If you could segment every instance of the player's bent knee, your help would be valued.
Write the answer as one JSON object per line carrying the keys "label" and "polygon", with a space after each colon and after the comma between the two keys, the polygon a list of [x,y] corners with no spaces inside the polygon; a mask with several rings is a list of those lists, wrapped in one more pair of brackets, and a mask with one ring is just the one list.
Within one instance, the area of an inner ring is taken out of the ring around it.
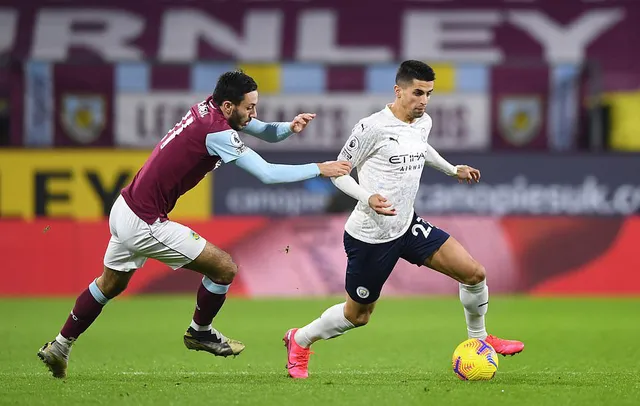
{"label": "player's bent knee", "polygon": [[220,271],[216,279],[218,279],[218,283],[225,284],[231,284],[236,276],[238,269],[237,265],[232,261],[229,256],[229,261],[222,266]]}
{"label": "player's bent knee", "polygon": [[211,264],[207,273],[206,274],[210,279],[216,283],[220,284],[227,285],[232,283],[236,275],[238,270],[237,266],[229,254],[225,253],[225,254],[220,260],[215,263]]}
{"label": "player's bent knee", "polygon": [[475,285],[485,280],[486,276],[486,271],[483,265],[478,262],[474,260],[470,270],[465,276],[463,283],[469,285]]}
{"label": "player's bent knee", "polygon": [[194,261],[184,266],[184,268],[195,271],[205,276],[215,283],[220,284],[227,285],[232,283],[238,270],[237,266],[232,259],[231,255],[207,242],[205,249]]}

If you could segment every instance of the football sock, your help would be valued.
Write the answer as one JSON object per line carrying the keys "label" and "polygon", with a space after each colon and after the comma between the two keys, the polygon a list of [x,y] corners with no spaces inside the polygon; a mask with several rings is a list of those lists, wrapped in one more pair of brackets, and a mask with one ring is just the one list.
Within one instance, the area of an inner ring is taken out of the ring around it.
{"label": "football sock", "polygon": [[[230,285],[224,285],[218,284],[206,277],[204,277],[197,293],[197,300],[192,322],[190,326],[199,331],[205,331],[210,330],[213,319],[217,314],[223,305]],[[198,328],[194,327],[194,324],[199,327]]]}
{"label": "football sock", "polygon": [[344,313],[345,303],[340,303],[329,308],[317,319],[313,321],[309,324],[297,330],[294,339],[298,345],[306,348],[316,341],[323,339],[329,339],[340,335],[349,330],[354,328],[353,324],[345,318]]}
{"label": "football sock", "polygon": [[80,294],[75,303],[74,307],[56,339],[59,343],[68,346],[70,345],[93,323],[109,300],[98,287],[95,279],[85,291]]}
{"label": "football sock", "polygon": [[485,339],[487,335],[485,326],[484,316],[487,312],[489,297],[489,291],[486,280],[474,285],[459,284],[459,292],[460,300],[464,306],[464,310],[468,333],[468,338],[476,338]]}
{"label": "football sock", "polygon": [[212,325],[211,324],[204,326],[202,326],[198,324],[194,321],[192,320],[190,327],[194,329],[196,331],[209,331],[212,329]]}

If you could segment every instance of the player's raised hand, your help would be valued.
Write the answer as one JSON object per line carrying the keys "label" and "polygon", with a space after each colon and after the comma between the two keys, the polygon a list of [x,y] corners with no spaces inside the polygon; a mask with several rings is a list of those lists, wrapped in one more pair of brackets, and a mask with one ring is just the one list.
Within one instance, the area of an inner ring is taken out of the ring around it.
{"label": "player's raised hand", "polygon": [[294,133],[298,133],[302,131],[309,123],[312,120],[316,117],[316,113],[303,113],[296,116],[292,121],[290,127]]}
{"label": "player's raised hand", "polygon": [[465,181],[470,184],[479,182],[480,176],[480,171],[476,169],[466,165],[456,165],[457,171],[456,176],[460,184]]}
{"label": "player's raised hand", "polygon": [[327,162],[317,164],[320,170],[320,175],[324,177],[337,177],[347,175],[351,172],[351,163],[347,161],[325,161]]}
{"label": "player's raised hand", "polygon": [[387,216],[394,216],[397,214],[394,208],[390,207],[393,206],[388,201],[388,200],[379,194],[375,194],[369,197],[369,205],[376,213]]}

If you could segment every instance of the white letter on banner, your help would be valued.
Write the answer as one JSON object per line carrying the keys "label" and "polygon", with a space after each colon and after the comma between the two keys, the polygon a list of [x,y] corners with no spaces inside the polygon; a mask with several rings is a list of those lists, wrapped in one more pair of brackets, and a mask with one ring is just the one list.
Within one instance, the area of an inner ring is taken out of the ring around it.
{"label": "white letter on banner", "polygon": [[368,47],[358,46],[342,47],[337,44],[337,33],[338,29],[336,12],[327,10],[321,11],[304,11],[298,21],[299,35],[297,39],[296,60],[307,61],[337,63],[365,63],[388,62],[393,60],[393,52],[387,47],[382,46],[376,47]]}
{"label": "white letter on banner", "polygon": [[509,21],[538,40],[545,50],[545,57],[549,63],[579,63],[583,61],[586,47],[603,32],[624,18],[624,9],[600,9],[586,12],[565,27],[556,23],[541,12],[525,10],[519,11],[513,11],[509,13]]}
{"label": "white letter on banner", "polygon": [[[493,11],[471,11],[457,12],[417,11],[413,10],[404,12],[402,40],[402,58],[434,61],[459,62],[477,62],[493,64],[498,63],[504,58],[501,50],[492,47],[494,39],[494,33],[491,27],[499,24],[502,19],[499,12]],[[445,29],[446,24],[471,25],[475,28]],[[453,45],[465,45],[467,49],[447,49]],[[474,48],[470,48],[473,44]]]}
{"label": "white letter on banner", "polygon": [[200,10],[190,9],[186,10],[167,10],[164,15],[160,39],[159,59],[164,61],[183,62],[192,61],[198,59],[198,45],[200,40],[205,39],[206,43],[232,57],[243,61],[270,62],[279,60],[281,53],[283,20],[281,11],[263,11],[251,10],[245,15],[244,24],[244,36],[240,36],[228,26],[216,19],[209,17]]}
{"label": "white letter on banner", "polygon": [[[35,35],[31,54],[32,58],[37,59],[56,61],[62,61],[68,58],[69,49],[73,46],[85,47],[96,53],[106,60],[140,60],[143,54],[136,46],[128,44],[140,34],[144,26],[143,19],[133,14],[125,11],[90,9],[55,10],[43,9],[38,14],[36,21]],[[99,31],[73,30],[73,25],[79,23],[87,23],[105,26]]]}

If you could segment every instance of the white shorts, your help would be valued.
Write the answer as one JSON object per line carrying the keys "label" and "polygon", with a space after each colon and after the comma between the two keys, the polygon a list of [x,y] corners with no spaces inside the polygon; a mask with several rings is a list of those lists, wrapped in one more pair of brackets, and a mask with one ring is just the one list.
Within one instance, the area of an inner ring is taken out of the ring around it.
{"label": "white shorts", "polygon": [[148,258],[152,258],[162,262],[174,269],[178,269],[191,262],[205,249],[206,240],[186,226],[169,220],[162,222],[158,220],[150,225],[139,218],[129,207],[121,195],[119,196],[111,209],[109,220],[111,236],[104,258],[104,266],[117,271],[128,272],[142,267]]}

